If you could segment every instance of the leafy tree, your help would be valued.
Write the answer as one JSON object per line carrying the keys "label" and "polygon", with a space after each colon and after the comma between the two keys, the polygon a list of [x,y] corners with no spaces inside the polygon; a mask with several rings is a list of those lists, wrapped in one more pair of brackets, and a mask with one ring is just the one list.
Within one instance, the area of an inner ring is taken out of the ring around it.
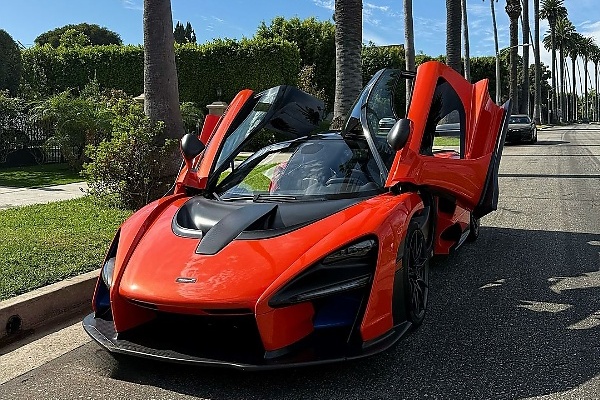
{"label": "leafy tree", "polygon": [[174,38],[175,42],[180,44],[191,43],[196,43],[197,39],[194,31],[190,22],[187,22],[185,28],[182,23],[178,21],[175,27],[174,32]]}
{"label": "leafy tree", "polygon": [[122,45],[122,40],[119,34],[104,27],[100,27],[98,24],[79,23],[81,24],[70,24],[51,30],[40,35],[34,40],[35,44],[38,45],[50,44],[51,46],[57,48],[60,44],[60,37],[67,31],[73,29],[78,32],[87,36],[90,45],[107,45],[111,44]]}
{"label": "leafy tree", "polygon": [[8,90],[11,95],[15,95],[18,89],[22,71],[22,64],[21,53],[16,42],[12,38],[6,31],[0,29],[0,90]]}
{"label": "leafy tree", "polygon": [[336,79],[334,107],[334,120],[332,124],[333,128],[340,128],[345,117],[351,110],[353,103],[361,92],[361,61],[360,57],[362,48],[362,0],[335,0],[335,19],[336,29],[335,33],[336,57]]}
{"label": "leafy tree", "polygon": [[283,17],[275,17],[268,26],[262,21],[254,37],[269,40],[285,40],[296,44],[300,52],[302,66],[313,66],[316,89],[323,89],[326,98],[330,101],[334,98],[335,82],[335,25],[329,21],[320,21],[313,17],[302,20],[296,17],[287,20]]}
{"label": "leafy tree", "polygon": [[89,38],[84,34],[74,29],[69,29],[62,34],[60,38],[60,47],[70,48],[75,47],[81,47],[89,45]]}

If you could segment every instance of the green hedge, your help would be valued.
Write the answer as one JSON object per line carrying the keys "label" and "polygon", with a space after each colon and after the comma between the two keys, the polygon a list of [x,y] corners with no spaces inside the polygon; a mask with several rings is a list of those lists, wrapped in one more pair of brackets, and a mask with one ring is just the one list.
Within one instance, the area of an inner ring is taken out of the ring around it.
{"label": "green hedge", "polygon": [[[296,45],[282,41],[278,42],[262,40],[218,40],[211,43],[200,45],[188,44],[175,47],[180,93],[180,101],[192,101],[202,106],[217,99],[217,88],[221,91],[221,100],[230,101],[237,92],[244,88],[260,90],[280,84],[295,84],[300,68],[300,56]],[[143,92],[143,46],[91,46],[76,48],[54,48],[48,45],[33,47],[22,51],[23,65],[22,91],[32,97],[46,96],[70,89],[80,90],[95,77],[102,88],[120,89],[135,97]]]}

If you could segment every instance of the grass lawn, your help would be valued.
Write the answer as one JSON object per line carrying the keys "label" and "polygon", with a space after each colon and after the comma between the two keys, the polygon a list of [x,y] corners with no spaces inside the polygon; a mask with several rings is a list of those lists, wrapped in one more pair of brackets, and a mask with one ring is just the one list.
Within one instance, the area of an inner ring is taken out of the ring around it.
{"label": "grass lawn", "polygon": [[460,141],[459,137],[447,136],[444,136],[440,137],[435,137],[434,140],[434,146],[460,146]]}
{"label": "grass lawn", "polygon": [[36,187],[49,186],[83,181],[83,179],[78,173],[69,169],[68,164],[44,164],[40,165],[21,167],[4,168],[0,169],[0,186],[19,187]]}
{"label": "grass lawn", "polygon": [[83,198],[41,205],[34,205],[0,211],[0,297],[0,301],[26,292],[100,267],[101,263],[116,230],[132,212],[107,207],[90,195]]}

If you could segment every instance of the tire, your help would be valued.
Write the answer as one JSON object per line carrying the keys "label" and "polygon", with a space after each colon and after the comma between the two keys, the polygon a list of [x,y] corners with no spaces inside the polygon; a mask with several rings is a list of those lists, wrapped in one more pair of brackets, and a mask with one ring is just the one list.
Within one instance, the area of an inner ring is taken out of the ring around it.
{"label": "tire", "polygon": [[478,218],[474,218],[473,214],[470,214],[470,230],[469,234],[467,238],[467,241],[472,242],[476,241],[479,235],[480,227],[480,219]]}
{"label": "tire", "polygon": [[402,262],[405,284],[404,297],[407,318],[415,327],[419,326],[423,321],[426,312],[428,297],[429,275],[430,252],[426,238],[416,222],[411,221],[404,243]]}

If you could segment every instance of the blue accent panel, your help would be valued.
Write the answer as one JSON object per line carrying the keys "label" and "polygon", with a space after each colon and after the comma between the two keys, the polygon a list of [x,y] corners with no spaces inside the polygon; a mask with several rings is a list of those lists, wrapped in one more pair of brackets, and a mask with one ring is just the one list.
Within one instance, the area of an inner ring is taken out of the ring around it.
{"label": "blue accent panel", "polygon": [[359,310],[361,299],[360,295],[343,295],[326,299],[326,300],[315,305],[316,313],[313,322],[315,329],[329,328],[351,326],[354,322]]}
{"label": "blue accent panel", "polygon": [[100,279],[98,290],[95,301],[96,301],[96,309],[100,312],[110,308],[110,296],[109,291],[104,282]]}

